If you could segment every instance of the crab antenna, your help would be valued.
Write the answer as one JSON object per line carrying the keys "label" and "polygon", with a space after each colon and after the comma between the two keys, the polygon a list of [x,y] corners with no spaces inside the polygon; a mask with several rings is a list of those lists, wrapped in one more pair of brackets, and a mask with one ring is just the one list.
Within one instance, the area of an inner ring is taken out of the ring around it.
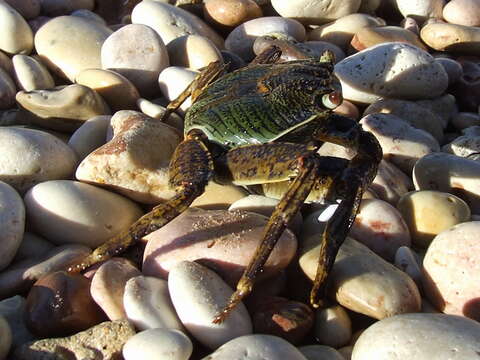
{"label": "crab antenna", "polygon": [[334,53],[330,50],[325,50],[320,57],[319,62],[324,64],[329,65],[333,68],[335,61],[335,57]]}

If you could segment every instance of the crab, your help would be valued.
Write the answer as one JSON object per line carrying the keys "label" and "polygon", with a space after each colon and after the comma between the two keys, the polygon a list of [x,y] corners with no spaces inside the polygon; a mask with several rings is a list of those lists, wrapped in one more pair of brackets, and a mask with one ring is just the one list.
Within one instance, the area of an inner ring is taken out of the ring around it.
{"label": "crab", "polygon": [[[309,58],[278,63],[281,50],[273,45],[260,54],[248,66],[223,75],[225,66],[215,62],[208,65],[194,80],[182,94],[168,105],[163,119],[180,106],[187,97],[191,96],[192,104],[185,116],[185,136],[174,152],[169,167],[169,185],[176,193],[169,201],[160,204],[138,220],[126,231],[111,239],[96,249],[87,257],[69,267],[69,272],[78,272],[120,253],[146,235],[162,227],[188,208],[193,201],[204,192],[205,187],[210,180],[244,186],[263,184],[278,188],[282,195],[264,230],[262,239],[229,300],[213,320],[214,324],[222,322],[241,300],[252,292],[255,281],[280,236],[306,201],[338,201],[338,205],[322,233],[318,267],[310,296],[310,304],[315,307],[323,306],[326,295],[326,284],[337,253],[355,219],[363,193],[374,179],[382,154],[381,146],[372,134],[363,130],[355,120],[332,113],[342,101],[340,81],[333,74],[333,55],[327,51],[319,58]],[[316,152],[324,142],[330,142],[355,149],[356,155],[350,160],[329,156],[321,156]]]}

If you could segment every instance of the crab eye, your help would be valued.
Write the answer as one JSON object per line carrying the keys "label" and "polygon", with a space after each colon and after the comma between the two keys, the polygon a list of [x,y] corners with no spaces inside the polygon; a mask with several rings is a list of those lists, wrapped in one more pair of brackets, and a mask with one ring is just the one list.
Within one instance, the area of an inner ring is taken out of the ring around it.
{"label": "crab eye", "polygon": [[323,95],[322,100],[323,105],[327,108],[330,109],[334,109],[339,106],[342,102],[343,99],[341,93],[338,91],[334,91],[330,93]]}

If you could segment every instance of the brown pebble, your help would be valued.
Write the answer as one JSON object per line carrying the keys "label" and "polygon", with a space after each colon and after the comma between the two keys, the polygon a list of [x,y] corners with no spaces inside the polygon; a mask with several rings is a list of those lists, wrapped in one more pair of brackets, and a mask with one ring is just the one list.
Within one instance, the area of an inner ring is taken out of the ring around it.
{"label": "brown pebble", "polygon": [[251,0],[210,0],[205,1],[204,14],[206,20],[213,25],[221,28],[228,27],[234,27],[252,19],[257,18],[262,16],[262,11],[255,1]]}

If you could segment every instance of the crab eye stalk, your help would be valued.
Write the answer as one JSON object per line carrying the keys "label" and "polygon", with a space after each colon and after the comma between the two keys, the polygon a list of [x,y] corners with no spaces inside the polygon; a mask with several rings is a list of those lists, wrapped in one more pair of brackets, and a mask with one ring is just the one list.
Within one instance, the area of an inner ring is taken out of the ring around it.
{"label": "crab eye stalk", "polygon": [[343,99],[341,93],[337,91],[333,91],[333,92],[326,94],[323,95],[322,100],[323,105],[327,108],[332,110],[339,106],[342,102]]}

